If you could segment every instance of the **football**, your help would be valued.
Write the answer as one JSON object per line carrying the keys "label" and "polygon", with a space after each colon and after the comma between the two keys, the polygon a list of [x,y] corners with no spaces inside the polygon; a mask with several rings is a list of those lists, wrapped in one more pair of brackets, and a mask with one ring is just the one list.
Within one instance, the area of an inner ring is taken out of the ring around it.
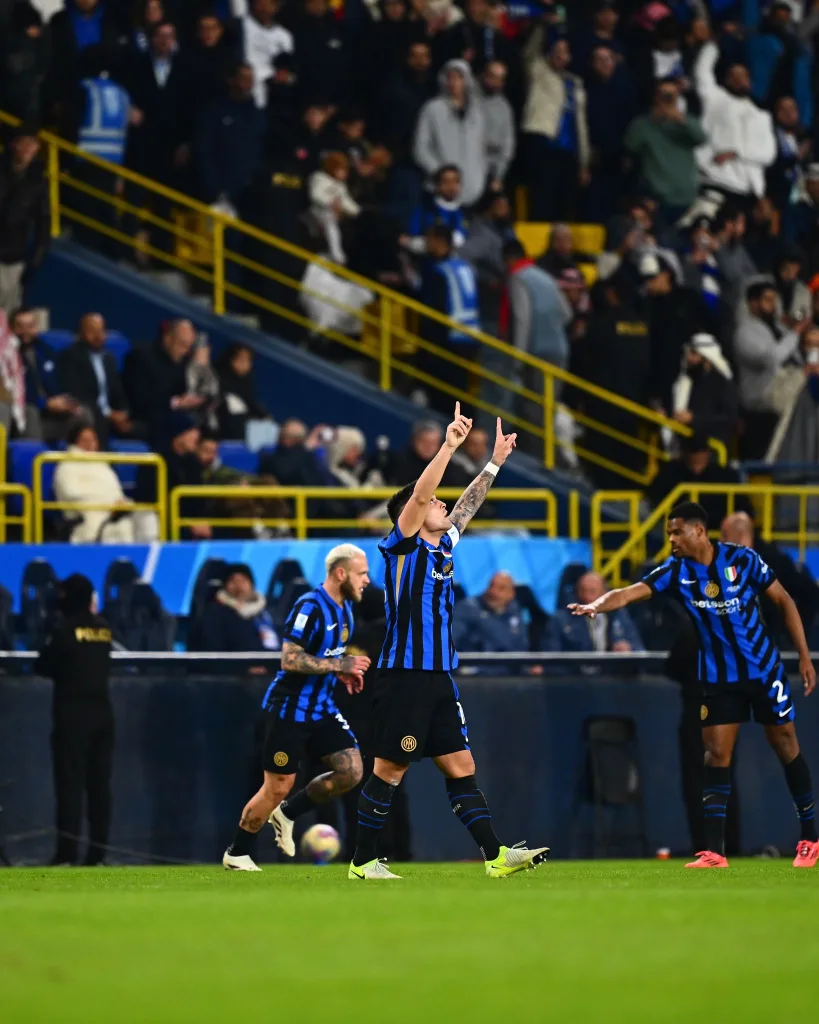
{"label": "football", "polygon": [[340,848],[340,840],[337,831],[329,825],[317,824],[310,827],[301,838],[300,848],[304,857],[316,864],[325,864],[331,861],[338,855]]}

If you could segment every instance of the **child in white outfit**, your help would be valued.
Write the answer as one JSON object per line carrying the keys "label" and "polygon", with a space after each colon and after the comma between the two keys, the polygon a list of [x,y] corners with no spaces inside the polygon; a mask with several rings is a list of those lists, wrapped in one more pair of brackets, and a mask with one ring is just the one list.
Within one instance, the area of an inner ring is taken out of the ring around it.
{"label": "child in white outfit", "polygon": [[309,183],[309,195],[312,211],[324,229],[327,242],[328,255],[333,261],[342,265],[346,263],[346,256],[343,249],[340,222],[343,216],[357,217],[362,209],[351,197],[346,184],[349,174],[349,161],[345,154],[338,152],[331,152],[322,160],[322,169],[311,176]]}

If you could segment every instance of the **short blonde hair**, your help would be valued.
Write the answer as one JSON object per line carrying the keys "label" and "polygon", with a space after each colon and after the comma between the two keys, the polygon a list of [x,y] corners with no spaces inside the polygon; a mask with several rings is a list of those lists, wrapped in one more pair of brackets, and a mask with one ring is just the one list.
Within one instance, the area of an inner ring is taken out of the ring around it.
{"label": "short blonde hair", "polygon": [[330,550],[325,559],[325,568],[328,576],[332,573],[334,569],[340,565],[360,556],[366,557],[366,553],[360,548],[350,543],[346,543],[337,546]]}

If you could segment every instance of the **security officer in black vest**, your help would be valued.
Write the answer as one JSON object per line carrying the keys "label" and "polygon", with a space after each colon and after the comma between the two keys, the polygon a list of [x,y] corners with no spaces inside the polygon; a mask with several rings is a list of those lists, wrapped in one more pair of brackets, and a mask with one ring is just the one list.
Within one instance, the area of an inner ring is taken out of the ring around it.
{"label": "security officer in black vest", "polygon": [[57,845],[53,864],[76,864],[82,819],[83,795],[87,798],[89,842],[85,865],[98,865],[104,861],[111,811],[111,777],[114,730],[113,714],[109,696],[111,633],[105,621],[96,614],[93,586],[85,576],[73,574],[59,584],[59,604],[64,618],[54,631],[40,655],[36,667],[37,674],[53,680],[53,723],[52,744],[56,809]]}

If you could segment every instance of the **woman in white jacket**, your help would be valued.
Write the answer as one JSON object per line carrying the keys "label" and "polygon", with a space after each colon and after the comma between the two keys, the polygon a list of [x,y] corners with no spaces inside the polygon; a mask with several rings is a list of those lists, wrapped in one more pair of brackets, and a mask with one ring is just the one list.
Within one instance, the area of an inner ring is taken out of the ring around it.
{"label": "woman in white jacket", "polygon": [[323,158],[321,170],[312,175],[309,182],[309,197],[313,214],[323,227],[326,237],[328,253],[331,260],[342,265],[346,263],[346,256],[343,249],[340,223],[343,216],[357,217],[362,210],[352,198],[346,185],[349,175],[349,161],[345,154],[338,152],[330,152]]}
{"label": "woman in white jacket", "polygon": [[78,459],[59,463],[54,475],[53,484],[56,499],[61,502],[118,506],[108,511],[65,512],[66,519],[77,522],[70,536],[71,543],[134,543],[133,517],[127,510],[131,503],[125,496],[119,479],[110,464],[83,458],[85,454],[99,452],[99,441],[95,429],[83,422],[73,428],[68,437],[68,452],[78,454]]}

